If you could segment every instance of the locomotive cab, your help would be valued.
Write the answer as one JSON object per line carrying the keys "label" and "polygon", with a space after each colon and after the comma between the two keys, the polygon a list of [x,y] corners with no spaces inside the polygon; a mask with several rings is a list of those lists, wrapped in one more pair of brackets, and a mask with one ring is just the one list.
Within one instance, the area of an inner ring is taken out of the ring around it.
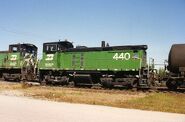
{"label": "locomotive cab", "polygon": [[35,57],[37,57],[37,47],[35,45],[29,44],[15,44],[13,45],[9,45],[9,52],[12,53],[17,53],[17,52],[21,53],[21,56],[25,56],[27,54],[31,54]]}
{"label": "locomotive cab", "polygon": [[61,41],[57,42],[53,42],[45,43],[43,45],[43,54],[42,59],[39,64],[39,69],[40,79],[41,83],[45,84],[48,83],[56,83],[65,84],[69,81],[68,80],[65,76],[64,72],[60,71],[59,66],[60,68],[61,63],[59,59],[60,59],[61,54],[60,52],[73,48],[73,44],[71,42],[67,41]]}
{"label": "locomotive cab", "polygon": [[56,42],[44,43],[43,46],[43,52],[48,54],[49,53],[57,53],[55,52],[66,50],[70,48],[73,48],[73,44],[71,42],[65,41],[58,41],[60,42]]}

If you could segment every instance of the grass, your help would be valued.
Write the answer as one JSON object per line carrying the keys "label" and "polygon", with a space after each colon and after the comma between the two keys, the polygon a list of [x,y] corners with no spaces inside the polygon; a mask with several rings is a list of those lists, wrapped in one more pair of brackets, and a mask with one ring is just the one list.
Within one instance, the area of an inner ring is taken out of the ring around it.
{"label": "grass", "polygon": [[122,105],[121,107],[130,108],[132,108],[146,110],[158,111],[167,112],[181,113],[185,114],[185,94],[179,93],[153,93],[143,98],[139,98],[134,100],[129,100]]}
{"label": "grass", "polygon": [[16,83],[2,82],[0,80],[0,91],[7,90],[15,90],[22,89],[22,86],[20,84]]}
{"label": "grass", "polygon": [[94,90],[86,89],[68,88],[58,88],[54,87],[54,88],[45,87],[41,89],[36,88],[38,87],[33,87],[31,88],[25,89],[26,94],[30,94],[29,93],[33,94],[32,96],[39,98],[42,98],[51,100],[67,102],[76,103],[94,104],[99,105],[115,106],[118,104],[120,104],[120,102],[128,100],[135,99],[142,97],[146,96],[145,95],[144,93],[126,93],[125,91],[123,95],[123,92],[110,91],[104,90]]}
{"label": "grass", "polygon": [[158,92],[160,93],[152,92],[135,92],[128,90],[102,90],[92,89],[74,88],[52,87],[48,87],[34,86],[30,87],[26,86],[21,86],[21,84],[14,84],[10,83],[0,82],[0,92],[7,91],[12,91],[16,94],[17,91],[20,96],[20,91],[25,96],[33,97],[35,98],[44,99],[62,102],[79,103],[88,104],[99,105],[112,106],[114,107],[129,108],[147,110],[158,111],[167,112],[180,113],[185,114],[185,94],[172,92],[172,93],[167,92],[169,93]]}

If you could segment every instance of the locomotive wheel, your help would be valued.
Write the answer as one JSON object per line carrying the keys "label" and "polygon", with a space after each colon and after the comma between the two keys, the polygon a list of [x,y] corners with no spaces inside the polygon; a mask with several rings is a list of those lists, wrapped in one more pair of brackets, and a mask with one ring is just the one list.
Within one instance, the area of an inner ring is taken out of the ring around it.
{"label": "locomotive wheel", "polygon": [[131,85],[132,88],[137,88],[138,86],[138,80],[136,80],[132,82]]}
{"label": "locomotive wheel", "polygon": [[4,76],[3,77],[4,82],[5,81],[9,81],[9,79]]}
{"label": "locomotive wheel", "polygon": [[166,83],[166,87],[167,85],[168,89],[173,91],[177,89],[177,82],[173,80],[168,80]]}
{"label": "locomotive wheel", "polygon": [[64,86],[65,85],[69,85],[69,78],[67,76],[63,76],[62,79],[61,83],[60,81],[59,84],[60,85]]}
{"label": "locomotive wheel", "polygon": [[9,81],[9,79],[5,78],[4,77],[4,81]]}
{"label": "locomotive wheel", "polygon": [[74,81],[74,86],[76,87],[80,87],[80,85],[78,83]]}
{"label": "locomotive wheel", "polygon": [[112,80],[113,79],[108,78],[102,82],[102,86],[103,88],[107,88],[111,89],[113,87]]}
{"label": "locomotive wheel", "polygon": [[20,82],[22,80],[20,78],[16,78],[15,80],[16,82]]}
{"label": "locomotive wheel", "polygon": [[101,83],[103,88],[107,88],[106,84],[107,83],[103,82]]}
{"label": "locomotive wheel", "polygon": [[47,84],[47,82],[44,78],[41,82],[41,85],[46,86]]}

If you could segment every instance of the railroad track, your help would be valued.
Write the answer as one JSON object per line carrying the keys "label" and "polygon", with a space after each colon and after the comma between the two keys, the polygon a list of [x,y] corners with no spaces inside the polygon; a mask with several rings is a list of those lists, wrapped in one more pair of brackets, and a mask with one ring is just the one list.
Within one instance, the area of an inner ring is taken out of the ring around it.
{"label": "railroad track", "polygon": [[[175,91],[172,91],[168,89],[169,88],[163,86],[159,87],[151,88],[134,88],[130,89],[132,88],[120,87],[121,86],[110,88],[105,88],[101,87],[100,83],[99,85],[95,85],[90,88],[87,86],[82,86],[76,87],[72,84],[66,85],[64,85],[48,84],[47,87],[56,88],[66,88],[78,90],[78,89],[81,90],[81,89],[89,91],[95,91],[100,92],[98,91],[104,92],[108,92],[106,93],[112,92],[119,93],[123,92],[125,93],[126,91],[131,92],[140,92],[149,93],[153,92],[162,93],[185,93],[185,88],[179,88]],[[24,83],[28,85],[29,86],[42,86],[37,82],[26,82]],[[21,82],[10,81],[6,81],[0,80],[0,82],[6,83],[9,84],[21,84]]]}

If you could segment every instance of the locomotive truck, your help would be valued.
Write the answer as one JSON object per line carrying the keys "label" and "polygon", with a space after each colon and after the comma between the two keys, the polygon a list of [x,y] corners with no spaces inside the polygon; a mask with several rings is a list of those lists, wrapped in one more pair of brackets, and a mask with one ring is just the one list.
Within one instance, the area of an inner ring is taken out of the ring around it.
{"label": "locomotive truck", "polygon": [[35,45],[31,44],[11,44],[13,45],[9,45],[9,50],[7,51],[0,51],[0,76],[4,78],[4,80],[14,80],[18,81],[23,80],[32,80],[36,79],[35,75],[37,71],[36,72],[37,58],[37,48]]}
{"label": "locomotive truck", "polygon": [[152,71],[147,65],[147,55],[146,51],[147,49],[147,45],[139,45],[117,46],[105,46],[105,42],[103,42],[101,47],[90,47],[90,48],[83,46],[78,47],[74,48],[73,43],[66,41],[61,41],[57,42],[43,43],[43,57],[39,63],[39,74],[41,83],[45,84],[50,83],[54,83],[67,84],[73,81],[75,86],[79,86],[84,85],[90,87],[95,84],[100,84],[104,87],[111,87],[117,85],[135,87],[149,87],[152,83],[152,78],[150,75]]}

